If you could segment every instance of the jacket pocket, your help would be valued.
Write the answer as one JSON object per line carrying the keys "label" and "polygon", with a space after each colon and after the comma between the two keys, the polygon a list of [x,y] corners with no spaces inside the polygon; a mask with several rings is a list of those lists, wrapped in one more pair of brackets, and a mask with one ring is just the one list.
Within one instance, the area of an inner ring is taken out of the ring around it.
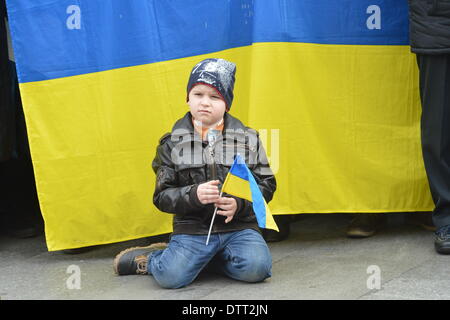
{"label": "jacket pocket", "polygon": [[428,9],[427,11],[428,15],[433,16],[438,16],[450,18],[450,1],[448,0],[427,0]]}

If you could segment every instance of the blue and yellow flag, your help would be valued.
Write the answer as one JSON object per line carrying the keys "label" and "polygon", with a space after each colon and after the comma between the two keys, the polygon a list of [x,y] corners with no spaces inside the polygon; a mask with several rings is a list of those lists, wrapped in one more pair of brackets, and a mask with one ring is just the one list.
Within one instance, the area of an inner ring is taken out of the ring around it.
{"label": "blue and yellow flag", "polygon": [[222,187],[222,191],[229,194],[252,202],[253,210],[260,228],[270,229],[279,231],[278,227],[275,222],[270,210],[265,200],[253,175],[243,160],[240,155],[236,155],[233,163],[226,177]]}
{"label": "blue and yellow flag", "polygon": [[306,213],[430,211],[433,207],[423,164],[420,141],[420,104],[417,63],[408,45],[408,9],[406,0],[231,0],[7,0],[8,15],[40,206],[44,217],[47,246],[50,251],[122,241],[172,232],[172,216],[158,211],[151,203],[156,178],[150,166],[160,137],[171,130],[174,122],[187,112],[186,87],[191,68],[204,58],[222,58],[237,64],[233,106],[230,113],[259,132],[277,180],[277,194],[270,204],[273,215]]}

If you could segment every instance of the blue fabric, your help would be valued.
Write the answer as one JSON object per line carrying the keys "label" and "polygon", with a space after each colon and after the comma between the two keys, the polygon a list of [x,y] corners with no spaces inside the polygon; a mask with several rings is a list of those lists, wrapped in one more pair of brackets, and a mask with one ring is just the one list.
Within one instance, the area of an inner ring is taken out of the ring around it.
{"label": "blue fabric", "polygon": [[249,171],[244,161],[240,155],[236,155],[233,163],[229,171],[229,174],[232,174],[241,178],[241,179],[249,181]]}
{"label": "blue fabric", "polygon": [[256,230],[246,229],[241,231],[225,233],[212,234],[208,245],[205,245],[207,235],[193,235],[181,234],[173,235],[166,249],[153,252],[149,258],[148,271],[159,285],[165,288],[180,288],[188,285],[194,281],[202,270],[208,267],[209,271],[223,274],[234,279],[246,282],[259,282],[271,276],[272,258],[268,247],[262,236]]}
{"label": "blue fabric", "polygon": [[[254,212],[257,219],[258,225],[261,228],[267,228],[266,221],[266,207],[264,202],[264,198],[254,177],[250,170],[248,168],[241,156],[238,154],[236,156],[233,164],[229,171],[229,173],[249,182],[252,198],[252,207]],[[225,192],[229,192],[233,194],[228,188]]]}
{"label": "blue fabric", "polygon": [[[301,42],[337,45],[341,44],[358,45],[408,45],[408,12],[407,1],[379,0],[289,0],[267,1],[239,0],[228,1],[192,0],[79,0],[75,1],[33,0],[7,0],[9,18],[20,82],[38,81],[175,59],[221,51],[226,49],[246,46],[259,42]],[[381,28],[368,28],[373,14],[378,15]],[[368,10],[375,5],[378,11]]]}

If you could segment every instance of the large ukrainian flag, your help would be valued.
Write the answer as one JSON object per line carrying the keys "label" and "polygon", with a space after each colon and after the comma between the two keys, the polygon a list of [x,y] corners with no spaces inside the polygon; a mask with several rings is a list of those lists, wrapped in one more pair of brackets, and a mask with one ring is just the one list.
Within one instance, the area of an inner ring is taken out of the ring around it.
{"label": "large ukrainian flag", "polygon": [[351,212],[395,212],[431,210],[432,206],[421,156],[419,124],[420,106],[417,84],[417,67],[408,46],[407,0],[216,0],[6,0],[41,209],[44,216],[48,250],[56,250],[122,241],[171,231],[171,216],[157,211],[151,202],[155,178],[150,166],[159,137],[170,129],[174,121],[186,112],[185,90],[189,72],[195,63],[207,57],[225,58],[237,63],[237,79],[232,114],[260,132],[278,180],[278,189],[271,206],[273,214]]}

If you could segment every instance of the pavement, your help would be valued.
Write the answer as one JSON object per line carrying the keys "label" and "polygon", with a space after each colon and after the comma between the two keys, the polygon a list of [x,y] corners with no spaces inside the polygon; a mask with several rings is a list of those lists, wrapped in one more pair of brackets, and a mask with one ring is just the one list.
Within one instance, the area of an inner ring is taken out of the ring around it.
{"label": "pavement", "polygon": [[113,273],[112,262],[115,255],[122,250],[132,246],[146,245],[161,240],[156,238],[147,238],[99,246],[80,254],[67,254],[63,252],[47,252],[44,236],[25,239],[15,239],[0,234],[0,300],[7,300],[238,300],[332,300],[336,299],[353,300],[415,300],[420,299],[445,300],[450,299],[450,277],[449,268],[450,256],[440,255],[435,252],[433,245],[434,233],[407,223],[406,213],[387,214],[387,223],[375,236],[363,239],[350,239],[344,235],[351,216],[346,214],[331,214],[297,215],[298,219],[291,224],[291,235],[286,241],[269,243],[273,260],[272,277],[261,283],[249,284],[211,274],[203,273],[189,286],[179,289],[164,289],[159,287],[151,276],[117,276]]}

